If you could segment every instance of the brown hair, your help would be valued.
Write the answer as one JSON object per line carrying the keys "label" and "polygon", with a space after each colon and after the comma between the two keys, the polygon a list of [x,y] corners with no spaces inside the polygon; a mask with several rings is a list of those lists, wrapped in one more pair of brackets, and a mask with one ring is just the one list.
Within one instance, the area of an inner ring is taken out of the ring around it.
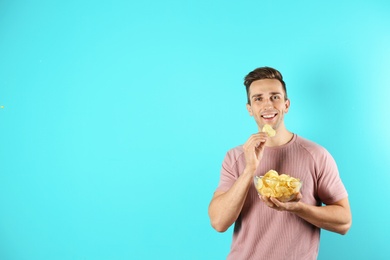
{"label": "brown hair", "polygon": [[280,81],[282,85],[283,89],[285,93],[285,100],[287,100],[287,94],[286,85],[284,81],[283,80],[282,74],[277,70],[273,68],[269,67],[259,67],[249,73],[244,79],[244,84],[246,88],[247,96],[247,101],[249,105],[250,103],[249,90],[250,86],[254,81],[264,79],[275,79]]}

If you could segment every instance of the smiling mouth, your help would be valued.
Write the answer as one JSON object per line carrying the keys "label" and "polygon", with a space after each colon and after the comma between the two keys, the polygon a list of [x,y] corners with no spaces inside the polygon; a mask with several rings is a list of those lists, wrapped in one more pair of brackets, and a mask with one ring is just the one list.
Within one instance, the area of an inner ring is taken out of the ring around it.
{"label": "smiling mouth", "polygon": [[265,115],[261,115],[261,117],[267,120],[269,120],[275,118],[277,114],[267,114]]}

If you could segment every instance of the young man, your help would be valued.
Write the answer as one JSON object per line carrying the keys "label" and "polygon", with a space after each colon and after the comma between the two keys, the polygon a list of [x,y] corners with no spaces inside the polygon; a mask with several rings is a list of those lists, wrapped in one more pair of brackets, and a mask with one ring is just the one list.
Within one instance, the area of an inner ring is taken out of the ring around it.
{"label": "young man", "polygon": [[[220,181],[209,206],[209,215],[213,228],[220,232],[224,232],[235,222],[233,237],[230,253],[226,259],[265,259],[269,260],[278,259],[282,260],[291,259],[316,259],[318,254],[320,235],[320,228],[341,234],[346,234],[351,225],[351,215],[347,192],[340,178],[336,163],[326,149],[287,130],[284,123],[284,117],[290,106],[290,101],[287,97],[286,87],[280,72],[272,68],[262,67],[250,72],[244,79],[248,98],[247,109],[250,115],[254,117],[259,131],[251,136],[244,145],[233,148],[227,153],[222,165]],[[254,176],[262,176],[271,169],[276,170],[279,174],[284,173],[301,180],[303,184],[300,193],[293,201],[283,203],[272,197],[259,196],[254,186]],[[272,137],[261,131],[265,124],[271,125],[276,131],[276,135]]]}

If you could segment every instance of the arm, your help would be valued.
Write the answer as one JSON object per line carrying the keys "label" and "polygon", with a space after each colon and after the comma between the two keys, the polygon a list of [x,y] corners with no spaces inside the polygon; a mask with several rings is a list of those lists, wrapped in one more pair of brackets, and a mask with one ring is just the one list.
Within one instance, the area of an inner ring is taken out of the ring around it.
{"label": "arm", "polygon": [[208,211],[212,227],[220,232],[226,231],[237,219],[242,209],[249,189],[253,182],[253,178],[262,156],[267,136],[265,133],[258,133],[251,136],[243,146],[245,155],[246,167],[243,172],[228,191],[224,192],[219,191],[215,192],[213,197],[209,205]]}
{"label": "arm", "polygon": [[329,231],[335,232],[343,235],[347,233],[350,228],[352,223],[352,219],[348,197],[331,204],[324,206],[315,206],[309,205],[299,201],[295,202],[291,202],[283,203],[274,198],[269,198],[262,197],[262,199],[268,206],[277,210],[283,211],[287,211],[291,212],[319,228],[325,229]]}
{"label": "arm", "polygon": [[249,188],[253,181],[253,173],[249,170],[245,169],[244,172],[227,192],[221,192],[219,191],[215,192],[209,206],[209,215],[211,222],[212,227],[219,232],[224,232],[235,222],[239,215],[244,204]]}
{"label": "arm", "polygon": [[309,205],[299,202],[298,206],[294,212],[296,215],[304,219],[310,223],[318,227],[334,232],[338,233],[343,235],[347,233],[351,226],[352,220],[348,198],[345,198],[337,202],[324,206],[313,206]]}

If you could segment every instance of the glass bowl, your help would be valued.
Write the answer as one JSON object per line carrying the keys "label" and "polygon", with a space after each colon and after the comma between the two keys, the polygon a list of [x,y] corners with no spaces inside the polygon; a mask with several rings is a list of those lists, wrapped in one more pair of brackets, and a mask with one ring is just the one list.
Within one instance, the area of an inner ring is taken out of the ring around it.
{"label": "glass bowl", "polygon": [[272,178],[261,176],[254,176],[254,185],[259,195],[269,197],[273,197],[277,198],[280,202],[287,202],[292,200],[296,198],[297,194],[299,193],[302,186],[302,182],[299,179],[293,178],[287,175],[282,174],[277,177],[270,177]]}

